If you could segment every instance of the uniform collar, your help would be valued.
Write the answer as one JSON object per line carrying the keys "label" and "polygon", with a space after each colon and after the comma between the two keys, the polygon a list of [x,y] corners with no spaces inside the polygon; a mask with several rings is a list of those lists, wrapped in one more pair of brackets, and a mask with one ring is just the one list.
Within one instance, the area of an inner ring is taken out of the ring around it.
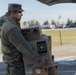
{"label": "uniform collar", "polygon": [[9,17],[8,17],[7,21],[9,21],[14,24],[18,26],[19,28],[20,26],[20,22],[19,21],[15,21],[13,18]]}

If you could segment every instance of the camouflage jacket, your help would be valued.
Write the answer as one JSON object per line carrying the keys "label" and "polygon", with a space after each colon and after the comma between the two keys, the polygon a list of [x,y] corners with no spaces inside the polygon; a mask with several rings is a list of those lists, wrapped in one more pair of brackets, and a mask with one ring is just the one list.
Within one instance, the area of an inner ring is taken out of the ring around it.
{"label": "camouflage jacket", "polygon": [[5,21],[8,17],[8,13],[6,11],[5,15],[1,16],[0,19],[0,26],[2,26]]}
{"label": "camouflage jacket", "polygon": [[3,58],[4,62],[8,62],[20,60],[22,58],[21,54],[23,53],[30,56],[32,58],[37,61],[39,61],[41,58],[37,52],[35,52],[25,39],[21,32],[21,30],[19,26],[19,23],[15,22],[12,18],[8,17],[10,18],[6,19],[8,20],[4,22],[2,26],[1,37],[1,42],[2,48]]}

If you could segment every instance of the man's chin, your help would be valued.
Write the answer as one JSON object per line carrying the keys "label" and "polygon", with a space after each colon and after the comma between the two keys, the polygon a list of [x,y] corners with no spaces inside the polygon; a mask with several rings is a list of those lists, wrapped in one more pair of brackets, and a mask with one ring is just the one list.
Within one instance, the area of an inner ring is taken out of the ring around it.
{"label": "man's chin", "polygon": [[22,20],[20,19],[16,20],[18,21]]}

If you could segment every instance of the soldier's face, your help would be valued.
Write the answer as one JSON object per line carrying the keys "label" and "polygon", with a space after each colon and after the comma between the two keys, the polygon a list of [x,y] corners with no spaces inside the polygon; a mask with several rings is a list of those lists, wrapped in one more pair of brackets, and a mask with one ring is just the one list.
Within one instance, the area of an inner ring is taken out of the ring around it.
{"label": "soldier's face", "polygon": [[16,21],[20,21],[22,16],[23,16],[23,13],[21,11],[17,11],[19,12],[13,13],[13,17]]}

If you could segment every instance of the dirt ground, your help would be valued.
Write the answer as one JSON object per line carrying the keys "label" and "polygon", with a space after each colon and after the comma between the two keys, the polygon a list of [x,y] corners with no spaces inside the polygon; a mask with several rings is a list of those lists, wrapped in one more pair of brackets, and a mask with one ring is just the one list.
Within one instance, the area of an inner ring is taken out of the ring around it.
{"label": "dirt ground", "polygon": [[[54,59],[57,60],[69,60],[76,59],[76,44],[65,44],[67,45],[54,46],[53,45],[51,49],[52,55],[54,55]],[[2,61],[2,54],[0,52],[0,61]]]}
{"label": "dirt ground", "polygon": [[52,54],[53,54],[55,59],[58,60],[65,60],[68,59],[66,60],[70,59],[71,59],[71,60],[76,58],[76,44],[65,44],[67,45],[54,46],[52,46]]}

